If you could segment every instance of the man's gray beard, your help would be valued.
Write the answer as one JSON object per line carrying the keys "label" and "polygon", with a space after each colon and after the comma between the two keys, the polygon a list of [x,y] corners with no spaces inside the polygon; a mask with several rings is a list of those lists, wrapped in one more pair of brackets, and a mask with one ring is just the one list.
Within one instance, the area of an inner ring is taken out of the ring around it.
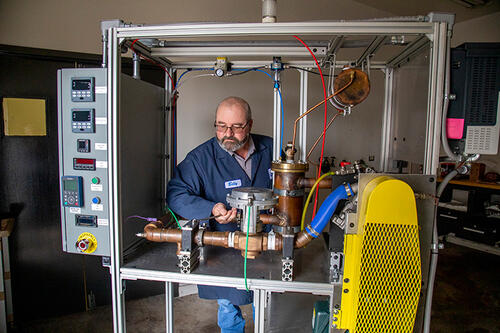
{"label": "man's gray beard", "polygon": [[[244,146],[248,141],[249,137],[249,133],[242,141],[240,141],[234,137],[224,137],[220,139],[216,137],[219,144],[222,149],[228,152],[234,152],[238,150]],[[228,142],[223,141],[227,139],[231,139],[235,141]]]}

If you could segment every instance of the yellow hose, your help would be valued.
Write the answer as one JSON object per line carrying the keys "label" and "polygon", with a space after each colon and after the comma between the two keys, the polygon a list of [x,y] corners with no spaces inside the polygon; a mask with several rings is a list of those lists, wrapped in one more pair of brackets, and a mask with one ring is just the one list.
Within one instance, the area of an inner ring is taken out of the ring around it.
{"label": "yellow hose", "polygon": [[322,176],[317,179],[310,191],[305,203],[302,215],[301,222],[301,231],[304,230],[304,226],[305,218],[310,199],[316,188],[321,180],[326,177],[335,175],[335,172],[329,172],[322,175]]}

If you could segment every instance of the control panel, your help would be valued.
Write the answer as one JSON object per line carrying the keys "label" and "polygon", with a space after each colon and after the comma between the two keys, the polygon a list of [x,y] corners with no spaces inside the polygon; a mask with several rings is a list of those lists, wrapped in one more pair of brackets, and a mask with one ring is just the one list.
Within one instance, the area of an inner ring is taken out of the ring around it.
{"label": "control panel", "polygon": [[72,77],[71,80],[71,102],[95,102],[95,77]]}
{"label": "control panel", "polygon": [[106,69],[98,68],[93,69],[83,68],[79,69],[62,69],[58,71],[58,116],[61,204],[63,250],[67,252],[104,256],[110,256],[109,235],[108,170],[107,155],[108,151],[107,132],[107,96]]}
{"label": "control panel", "polygon": [[62,176],[63,205],[69,207],[81,207],[83,202],[83,198],[82,177],[76,176]]}
{"label": "control panel", "polygon": [[72,131],[76,133],[82,133],[80,132],[89,133],[95,133],[95,128],[94,109],[72,109]]}

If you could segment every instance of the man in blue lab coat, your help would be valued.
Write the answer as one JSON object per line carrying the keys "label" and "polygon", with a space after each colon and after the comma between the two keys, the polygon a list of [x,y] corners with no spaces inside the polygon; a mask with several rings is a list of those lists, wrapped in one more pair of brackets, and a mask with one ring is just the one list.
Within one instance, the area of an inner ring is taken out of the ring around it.
{"label": "man in blue lab coat", "polygon": [[[218,231],[234,231],[238,229],[237,224],[233,222],[236,217],[236,209],[228,206],[226,202],[226,194],[236,187],[257,187],[270,188],[272,184],[271,166],[272,156],[272,138],[260,135],[250,134],[253,122],[249,105],[246,101],[238,97],[227,97],[218,106],[214,123],[215,131],[215,136],[190,152],[174,171],[174,175],[167,187],[167,201],[170,207],[174,212],[187,219],[217,216],[212,223],[212,228]],[[222,332],[244,332],[245,321],[242,316],[239,306],[252,303],[253,293],[226,287],[203,286],[199,285],[198,289],[200,298],[217,299],[219,304],[218,319],[218,324]]]}

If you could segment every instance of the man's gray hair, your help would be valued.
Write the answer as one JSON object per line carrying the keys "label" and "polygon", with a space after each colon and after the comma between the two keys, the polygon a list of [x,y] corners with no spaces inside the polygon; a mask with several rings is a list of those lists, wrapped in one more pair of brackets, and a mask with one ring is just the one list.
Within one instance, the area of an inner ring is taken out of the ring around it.
{"label": "man's gray hair", "polygon": [[215,117],[217,114],[217,112],[220,107],[224,105],[225,106],[239,105],[240,106],[245,110],[246,121],[250,121],[252,118],[251,110],[250,106],[247,101],[246,101],[242,98],[234,96],[231,96],[226,98],[219,103],[217,107]]}

